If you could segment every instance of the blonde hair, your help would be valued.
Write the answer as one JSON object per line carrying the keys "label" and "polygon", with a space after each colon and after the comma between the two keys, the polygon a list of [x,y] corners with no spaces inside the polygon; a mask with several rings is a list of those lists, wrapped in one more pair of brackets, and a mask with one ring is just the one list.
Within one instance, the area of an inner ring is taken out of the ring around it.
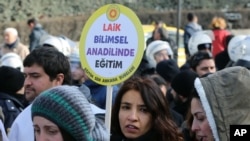
{"label": "blonde hair", "polygon": [[212,20],[211,25],[210,25],[212,29],[225,29],[227,25],[225,19],[221,17],[214,17]]}

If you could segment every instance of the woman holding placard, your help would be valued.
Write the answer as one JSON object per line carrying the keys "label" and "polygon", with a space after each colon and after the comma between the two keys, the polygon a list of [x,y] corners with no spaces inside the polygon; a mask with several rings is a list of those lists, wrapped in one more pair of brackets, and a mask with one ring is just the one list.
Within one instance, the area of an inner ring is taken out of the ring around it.
{"label": "woman holding placard", "polygon": [[161,90],[158,86],[152,79],[148,78],[139,78],[135,77],[130,79],[125,82],[121,87],[116,98],[114,106],[112,111],[111,130],[111,141],[125,141],[130,140],[143,141],[147,140],[162,141],[183,141],[182,136],[178,132],[178,128],[172,120],[169,110],[168,105],[163,95]]}

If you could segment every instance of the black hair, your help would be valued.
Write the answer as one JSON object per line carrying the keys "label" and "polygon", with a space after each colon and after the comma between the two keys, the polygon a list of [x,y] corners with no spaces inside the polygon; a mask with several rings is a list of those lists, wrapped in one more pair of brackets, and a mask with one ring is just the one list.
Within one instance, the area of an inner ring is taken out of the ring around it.
{"label": "black hair", "polygon": [[124,137],[119,122],[119,115],[122,99],[123,97],[128,91],[133,90],[137,91],[140,95],[148,111],[152,117],[152,125],[151,129],[156,133],[154,137],[156,141],[157,140],[182,141],[182,135],[180,135],[178,131],[178,127],[176,125],[173,121],[171,116],[168,103],[163,94],[160,88],[153,80],[148,77],[132,77],[124,82],[116,96],[115,103],[112,110],[111,125],[111,132],[116,135],[120,135],[120,136]]}
{"label": "black hair", "polygon": [[25,59],[23,63],[24,67],[30,67],[35,64],[39,65],[40,66],[44,69],[44,71],[49,77],[51,81],[55,79],[59,73],[62,73],[64,76],[63,84],[71,84],[71,77],[70,64],[68,58],[65,56],[55,48],[51,47],[43,46],[33,50]]}
{"label": "black hair", "polygon": [[38,21],[34,18],[32,18],[28,20],[27,23],[29,25],[32,23],[36,24],[37,22]]}
{"label": "black hair", "polygon": [[202,60],[209,59],[213,59],[213,57],[211,53],[207,51],[200,51],[196,52],[192,57],[191,55],[190,62],[190,67],[194,70],[196,70],[196,68],[200,63]]}
{"label": "black hair", "polygon": [[195,14],[193,13],[188,13],[187,16],[187,20],[189,21],[193,21],[193,20],[195,16]]}

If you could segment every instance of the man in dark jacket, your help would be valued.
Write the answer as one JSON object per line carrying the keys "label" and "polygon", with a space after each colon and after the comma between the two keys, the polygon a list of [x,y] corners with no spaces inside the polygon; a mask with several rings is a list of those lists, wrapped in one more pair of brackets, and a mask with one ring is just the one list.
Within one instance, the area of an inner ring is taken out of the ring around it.
{"label": "man in dark jacket", "polygon": [[184,30],[184,44],[186,56],[190,56],[190,54],[188,48],[188,42],[190,38],[195,32],[203,30],[202,29],[202,28],[198,23],[198,19],[196,15],[192,13],[188,13],[187,17],[188,23],[185,27]]}
{"label": "man in dark jacket", "polygon": [[38,23],[36,19],[32,18],[31,20],[30,18],[27,22],[27,23],[31,30],[31,34],[29,36],[30,43],[29,46],[29,50],[31,51],[35,49],[39,44],[40,40],[43,36],[48,35],[48,33],[43,29],[42,25]]}

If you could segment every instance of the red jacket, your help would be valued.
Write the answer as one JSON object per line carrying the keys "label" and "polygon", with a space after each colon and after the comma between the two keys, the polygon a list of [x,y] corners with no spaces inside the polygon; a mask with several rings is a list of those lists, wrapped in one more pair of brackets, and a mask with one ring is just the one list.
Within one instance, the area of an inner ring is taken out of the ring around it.
{"label": "red jacket", "polygon": [[230,32],[226,30],[218,29],[214,29],[216,30],[213,30],[214,35],[214,39],[212,43],[213,47],[212,49],[212,53],[214,57],[219,53],[223,51],[224,51],[224,50],[226,47],[226,36],[230,35]]}

